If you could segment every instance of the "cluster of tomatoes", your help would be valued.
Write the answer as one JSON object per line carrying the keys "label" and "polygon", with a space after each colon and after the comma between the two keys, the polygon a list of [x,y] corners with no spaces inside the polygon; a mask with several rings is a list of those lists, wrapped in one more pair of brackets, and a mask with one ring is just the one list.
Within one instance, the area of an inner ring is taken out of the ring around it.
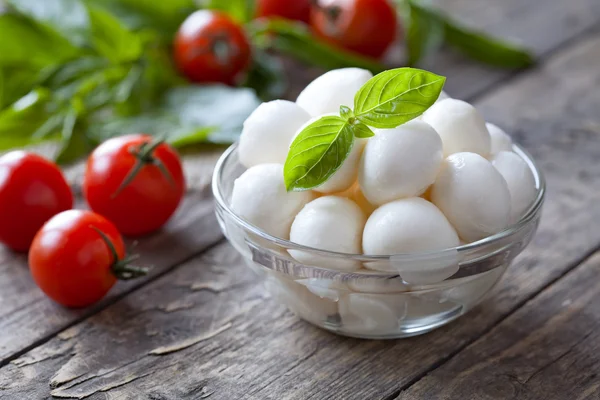
{"label": "cluster of tomatoes", "polygon": [[[369,57],[380,58],[396,39],[398,24],[396,12],[389,0],[257,0],[256,18],[283,18],[307,23],[319,38],[334,45]],[[174,42],[174,58],[179,69],[187,78],[194,82],[220,82],[231,85],[249,66],[251,59],[251,47],[242,26],[223,13],[206,10],[200,10],[190,15],[181,25]]]}
{"label": "cluster of tomatoes", "polygon": [[29,252],[29,266],[35,282],[53,300],[67,307],[84,307],[100,300],[119,279],[131,279],[144,274],[145,270],[129,264],[132,258],[126,256],[122,234],[129,236],[141,236],[152,232],[164,225],[176,210],[185,193],[185,180],[179,155],[170,146],[147,135],[136,134],[110,139],[99,146],[88,159],[83,182],[83,194],[91,210],[73,210],[73,193],[57,165],[36,154],[22,151],[14,151],[0,157],[0,242],[17,252]]}

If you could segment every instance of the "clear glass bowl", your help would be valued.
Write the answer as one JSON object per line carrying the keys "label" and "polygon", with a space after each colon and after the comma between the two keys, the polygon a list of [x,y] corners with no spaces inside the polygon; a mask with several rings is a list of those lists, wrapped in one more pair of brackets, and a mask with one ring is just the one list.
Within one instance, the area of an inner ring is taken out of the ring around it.
{"label": "clear glass bowl", "polygon": [[[537,192],[536,199],[519,222],[499,233],[476,242],[445,250],[426,253],[382,256],[353,255],[319,250],[274,237],[245,221],[231,210],[230,202],[234,181],[246,170],[238,161],[237,144],[233,144],[222,156],[216,165],[212,186],[216,202],[216,213],[221,229],[230,242],[242,255],[247,265],[265,278],[265,287],[277,301],[281,302],[302,318],[320,327],[339,334],[354,337],[376,339],[401,338],[425,333],[450,322],[477,305],[500,279],[511,262],[529,243],[538,226],[545,189],[543,176],[531,157],[517,145],[513,150],[527,162],[535,177]],[[331,269],[299,263],[290,256],[289,249],[312,253],[331,260],[355,260],[370,267],[356,272],[342,272]]]}

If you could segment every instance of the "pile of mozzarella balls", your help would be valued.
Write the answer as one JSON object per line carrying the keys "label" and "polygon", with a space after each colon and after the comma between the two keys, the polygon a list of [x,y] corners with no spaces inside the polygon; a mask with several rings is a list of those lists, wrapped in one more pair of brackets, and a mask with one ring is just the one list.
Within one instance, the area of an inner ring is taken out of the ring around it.
{"label": "pile of mozzarella balls", "polygon": [[[234,212],[271,235],[310,247],[341,253],[373,255],[388,255],[448,249],[493,235],[519,220],[530,206],[536,194],[536,183],[528,164],[512,150],[512,139],[499,127],[486,122],[476,108],[466,102],[448,97],[445,93],[420,117],[393,129],[373,129],[375,136],[367,139],[356,139],[351,152],[340,169],[323,184],[311,191],[287,192],[284,184],[283,167],[292,141],[305,126],[324,115],[338,114],[340,105],[353,106],[355,93],[373,76],[370,72],[355,67],[330,71],[311,82],[294,102],[279,100],[264,103],[246,120],[239,144],[239,161],[248,169],[235,181],[231,203]],[[304,251],[290,250],[290,256],[301,263],[349,272],[365,268],[379,270],[379,263],[362,263],[342,257],[328,258]]]}

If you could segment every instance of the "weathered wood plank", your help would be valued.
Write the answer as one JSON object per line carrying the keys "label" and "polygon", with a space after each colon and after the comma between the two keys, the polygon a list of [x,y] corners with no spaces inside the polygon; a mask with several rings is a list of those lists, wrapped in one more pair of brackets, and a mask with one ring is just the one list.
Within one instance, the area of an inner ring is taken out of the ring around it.
{"label": "weathered wood plank", "polygon": [[139,280],[119,283],[100,303],[86,309],[72,310],[64,308],[50,301],[37,287],[30,276],[25,255],[16,255],[5,249],[0,250],[0,335],[0,365],[17,353],[49,335],[54,335],[72,323],[93,314],[126,293],[140,287],[144,283],[203,250],[220,240],[222,236],[217,226],[214,215],[212,199],[206,189],[190,193],[171,222],[159,232],[136,242],[128,241],[132,251],[141,255],[139,264],[152,266],[149,276]]}
{"label": "weathered wood plank", "polygon": [[600,296],[600,253],[597,253],[584,263],[531,301],[513,315],[441,367],[432,372],[397,397],[398,400],[435,399],[557,399],[600,399],[600,308],[597,303]]}
{"label": "weathered wood plank", "polygon": [[424,336],[398,341],[363,341],[338,337],[304,323],[267,299],[256,278],[240,262],[229,245],[223,245],[164,276],[18,359],[0,370],[0,398],[47,398],[52,384],[54,395],[69,398],[88,396],[92,399],[125,399],[129,398],[178,399],[208,397],[212,399],[379,399],[395,397],[399,392],[476,340],[534,296],[574,267],[600,244],[600,227],[589,222],[600,220],[600,119],[596,111],[600,106],[594,83],[600,81],[600,34],[595,34],[573,48],[556,55],[547,65],[520,78],[479,102],[487,115],[511,129],[533,154],[547,174],[549,190],[540,232],[487,302],[454,323]]}

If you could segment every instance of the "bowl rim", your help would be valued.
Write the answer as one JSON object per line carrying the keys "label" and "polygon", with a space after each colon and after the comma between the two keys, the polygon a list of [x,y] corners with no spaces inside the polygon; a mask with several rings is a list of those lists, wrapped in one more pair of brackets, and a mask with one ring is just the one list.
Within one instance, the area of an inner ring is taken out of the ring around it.
{"label": "bowl rim", "polygon": [[325,250],[303,245],[270,235],[258,227],[248,222],[234,212],[224,197],[221,191],[221,175],[225,164],[238,148],[239,142],[234,142],[219,158],[214,169],[211,186],[213,194],[218,206],[224,210],[235,222],[246,230],[263,239],[275,244],[279,247],[287,249],[299,250],[330,258],[339,257],[356,260],[361,262],[394,260],[393,261],[413,260],[417,258],[438,258],[450,254],[469,252],[488,246],[517,233],[535,219],[544,202],[546,190],[546,183],[543,173],[531,155],[519,145],[512,143],[513,152],[526,162],[534,176],[536,187],[536,197],[528,209],[518,221],[498,233],[470,243],[450,248],[421,252],[400,253],[387,255],[373,255],[345,253]]}

